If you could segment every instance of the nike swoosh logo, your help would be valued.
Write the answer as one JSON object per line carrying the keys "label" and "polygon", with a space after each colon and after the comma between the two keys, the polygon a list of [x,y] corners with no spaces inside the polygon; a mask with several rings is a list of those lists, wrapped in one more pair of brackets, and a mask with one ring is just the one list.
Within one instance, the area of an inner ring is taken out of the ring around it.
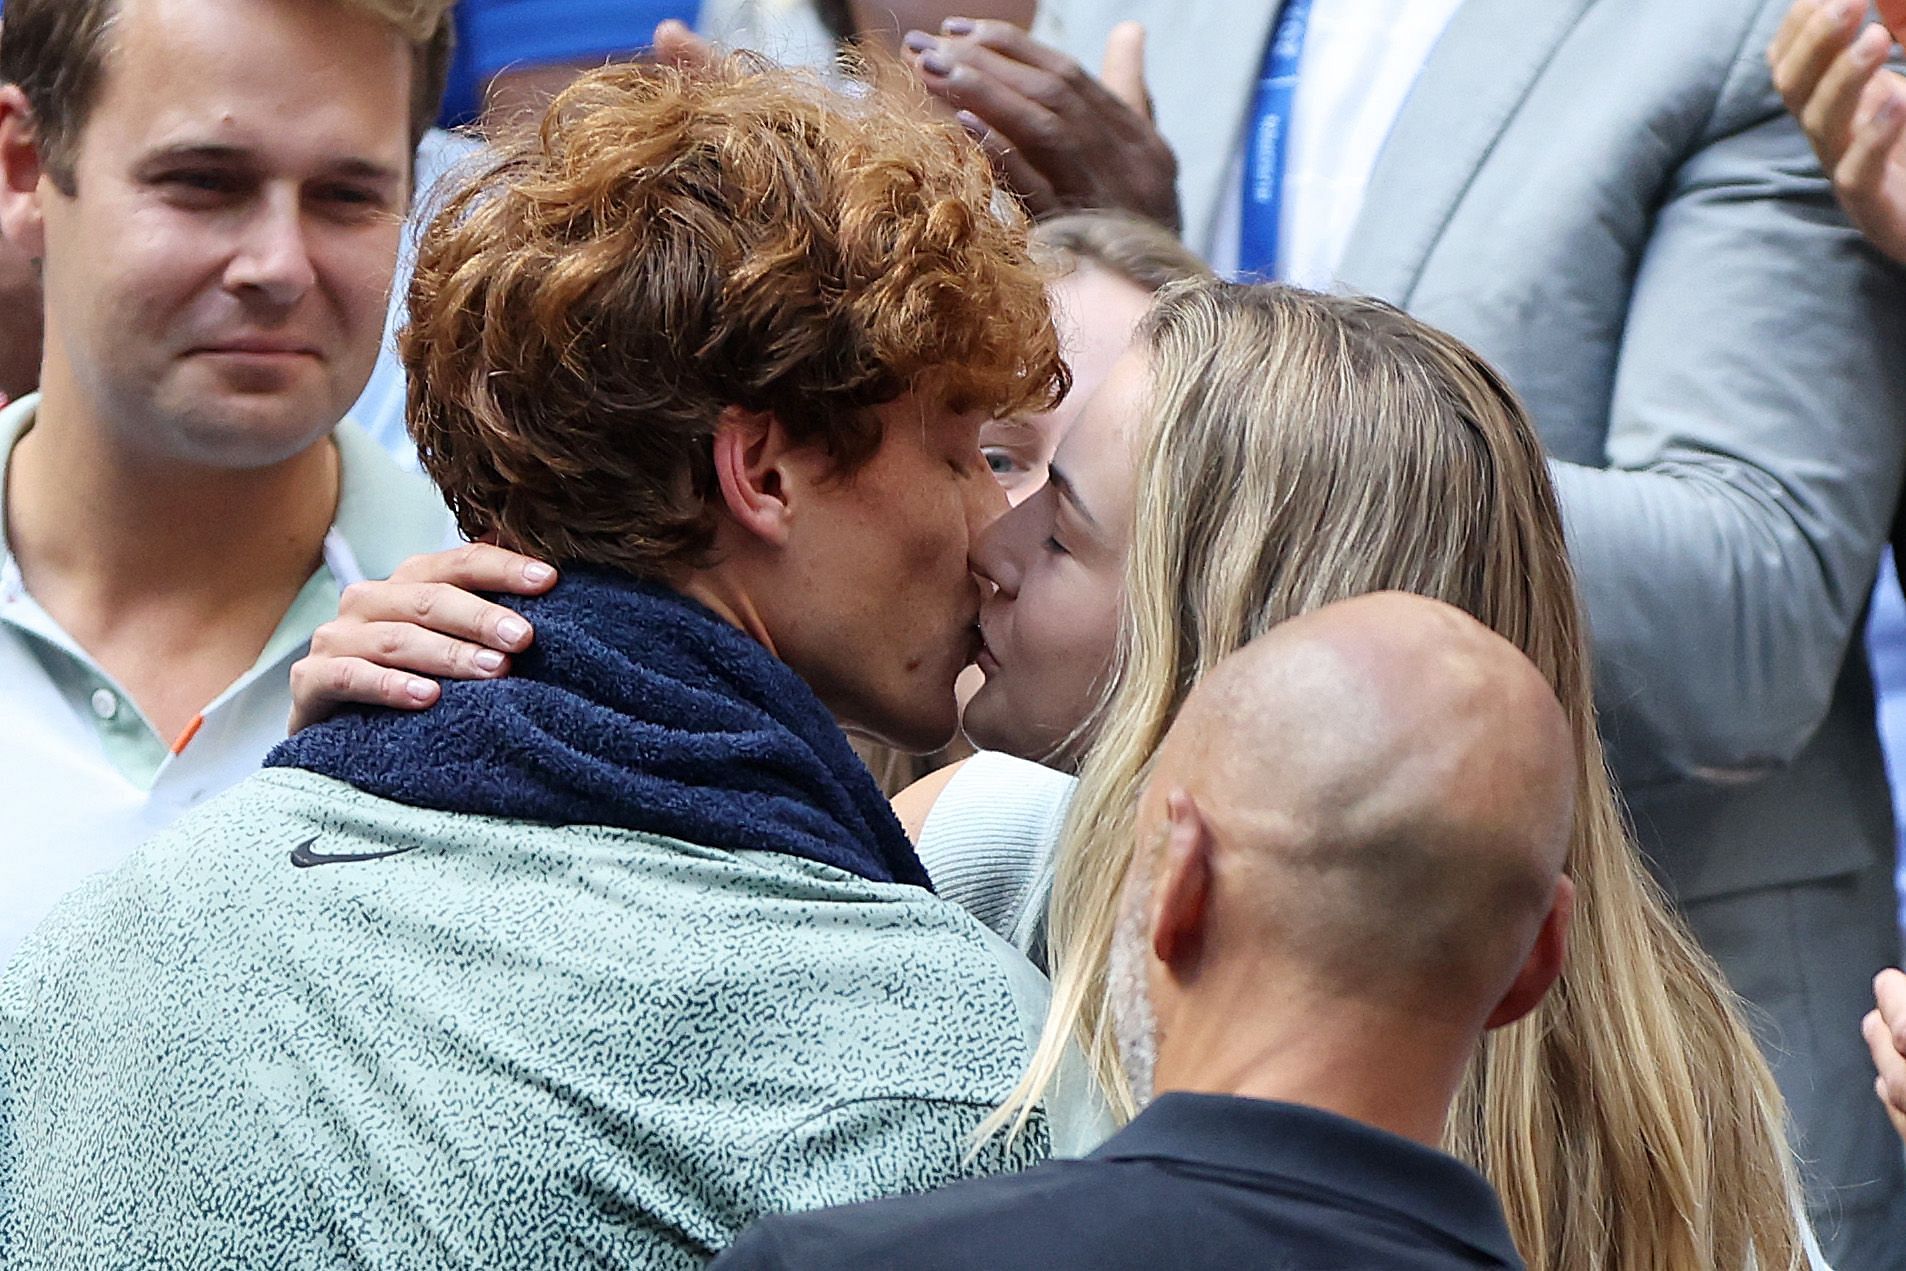
{"label": "nike swoosh logo", "polygon": [[386,858],[417,850],[415,846],[376,852],[362,853],[321,854],[311,850],[321,836],[314,836],[293,849],[288,856],[293,867],[304,868],[330,864],[362,862]]}

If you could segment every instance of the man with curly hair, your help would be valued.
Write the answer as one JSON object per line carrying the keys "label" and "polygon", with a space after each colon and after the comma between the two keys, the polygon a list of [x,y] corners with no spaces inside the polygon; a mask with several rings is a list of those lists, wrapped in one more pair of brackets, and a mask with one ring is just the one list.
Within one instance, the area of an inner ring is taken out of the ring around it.
{"label": "man with curly hair", "polygon": [[537,637],[509,677],[445,684],[434,710],[350,712],[298,734],[261,773],[140,849],[124,868],[71,896],[0,979],[0,1179],[0,1244],[35,1264],[88,1250],[151,1266],[210,1249],[234,1264],[698,1266],[758,1215],[904,1192],[1012,1169],[1095,1136],[1089,1110],[1055,1107],[1013,1139],[973,1140],[1026,1063],[1046,1002],[1038,973],[960,909],[942,900],[840,725],[904,748],[941,746],[956,728],[953,682],[975,649],[970,543],[1004,502],[977,445],[983,419],[1053,403],[1067,379],[1023,223],[1000,210],[984,155],[916,98],[878,82],[855,96],[741,60],[694,71],[615,67],[585,75],[445,204],[421,243],[404,346],[418,450],[467,532],[558,563],[562,581],[521,606]]}
{"label": "man with curly hair", "polygon": [[[351,582],[385,575],[408,554],[443,546],[451,529],[435,494],[343,419],[375,361],[409,188],[412,152],[442,78],[445,0],[11,0],[0,55],[0,232],[28,267],[0,269],[0,295],[43,307],[45,340],[27,393],[0,414],[0,799],[7,821],[0,861],[0,960],[64,894],[183,812],[247,776],[284,735],[291,663]],[[38,341],[40,323],[0,325]]]}

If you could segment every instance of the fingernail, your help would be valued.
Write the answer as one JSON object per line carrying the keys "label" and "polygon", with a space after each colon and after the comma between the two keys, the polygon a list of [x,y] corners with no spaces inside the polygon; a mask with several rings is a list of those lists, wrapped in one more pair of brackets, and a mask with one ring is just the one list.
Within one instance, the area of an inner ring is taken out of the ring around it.
{"label": "fingernail", "polygon": [[962,109],[956,112],[955,118],[963,127],[975,136],[983,138],[988,134],[989,128],[977,115],[970,111]]}
{"label": "fingernail", "polygon": [[411,699],[422,702],[430,700],[437,687],[431,680],[415,678],[410,678],[406,684],[406,692]]}
{"label": "fingernail", "polygon": [[554,576],[555,571],[551,566],[541,563],[530,563],[523,566],[522,573],[524,580],[533,585],[540,585]]}
{"label": "fingernail", "polygon": [[473,660],[480,669],[488,673],[494,673],[500,670],[504,664],[505,658],[503,654],[494,650],[485,649],[475,654]]}
{"label": "fingernail", "polygon": [[920,66],[929,73],[936,76],[943,77],[950,75],[953,69],[952,64],[941,54],[937,50],[924,53],[920,58]]}
{"label": "fingernail", "polygon": [[943,21],[941,29],[947,35],[962,36],[970,34],[975,30],[975,24],[973,20],[963,17],[948,17]]}
{"label": "fingernail", "polygon": [[524,620],[514,617],[501,619],[497,627],[498,636],[504,643],[513,647],[520,644],[529,637],[530,628]]}
{"label": "fingernail", "polygon": [[917,54],[937,48],[938,40],[933,34],[919,30],[911,30],[903,37],[903,46]]}

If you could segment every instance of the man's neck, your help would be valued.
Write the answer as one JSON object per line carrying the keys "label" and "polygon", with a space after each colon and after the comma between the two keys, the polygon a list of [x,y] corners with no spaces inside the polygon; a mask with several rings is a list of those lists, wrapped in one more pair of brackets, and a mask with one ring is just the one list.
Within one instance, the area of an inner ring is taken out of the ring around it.
{"label": "man's neck", "polygon": [[1214,1094],[1282,1101],[1325,1110],[1433,1147],[1440,1147],[1450,1106],[1474,1046],[1473,1034],[1402,1013],[1342,1002],[1290,1011],[1281,1005],[1273,1010],[1180,1011],[1161,1041],[1155,1070],[1157,1091]]}
{"label": "man's neck", "polygon": [[55,589],[78,587],[102,597],[134,598],[157,592],[226,596],[305,580],[317,563],[338,503],[340,467],[334,444],[327,439],[276,465],[252,470],[223,470],[127,452],[97,425],[42,398],[32,428],[16,443],[5,470],[6,540],[31,588],[42,578]]}
{"label": "man's neck", "polygon": [[105,430],[56,399],[42,399],[33,425],[14,447],[4,473],[7,543],[36,602],[131,694],[163,736],[174,734],[255,661],[297,594],[322,560],[323,541],[335,514],[340,486],[340,457],[329,438],[271,467],[234,472],[130,453]]}

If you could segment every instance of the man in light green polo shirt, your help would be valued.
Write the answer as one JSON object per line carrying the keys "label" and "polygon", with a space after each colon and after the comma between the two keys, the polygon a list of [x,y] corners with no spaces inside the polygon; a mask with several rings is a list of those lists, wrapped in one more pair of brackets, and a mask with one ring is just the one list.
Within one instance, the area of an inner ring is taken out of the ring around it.
{"label": "man in light green polo shirt", "polygon": [[0,959],[75,881],[118,860],[149,833],[251,771],[285,729],[288,666],[346,585],[446,543],[449,521],[433,490],[395,467],[343,418],[374,363],[411,180],[411,156],[441,84],[447,0],[345,0],[313,5],[274,0],[12,0],[0,63],[0,233],[35,262],[43,283],[46,338],[38,393],[0,413],[4,550],[0,554],[0,889]]}

